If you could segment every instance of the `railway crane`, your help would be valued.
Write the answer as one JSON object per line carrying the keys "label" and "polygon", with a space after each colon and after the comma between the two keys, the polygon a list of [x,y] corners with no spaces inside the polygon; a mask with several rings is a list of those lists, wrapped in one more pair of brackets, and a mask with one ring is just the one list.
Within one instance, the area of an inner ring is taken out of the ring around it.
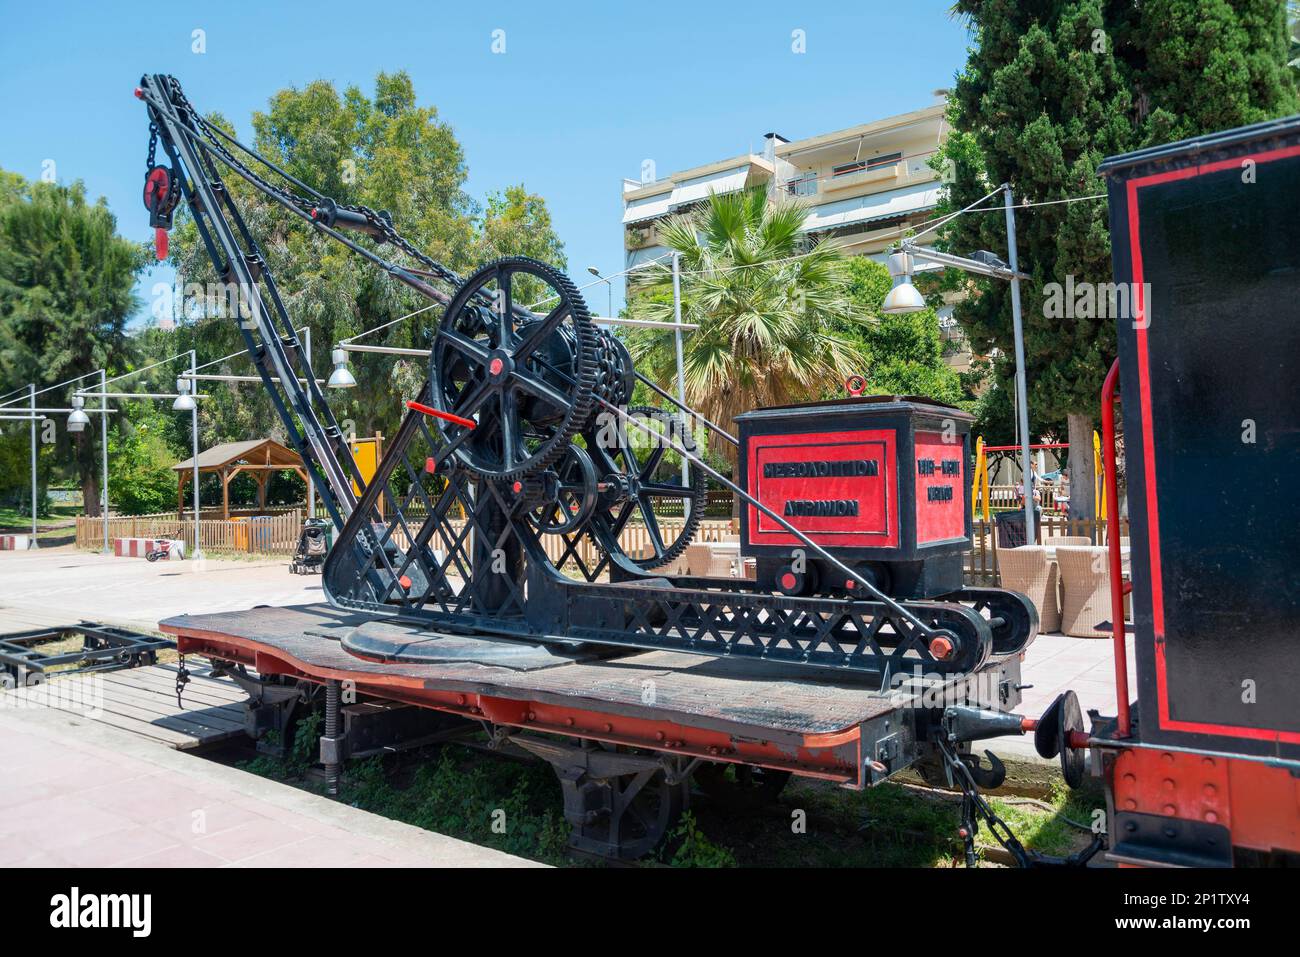
{"label": "railway crane", "polygon": [[[558,771],[575,849],[608,857],[637,857],[656,846],[688,800],[691,777],[718,785],[728,767],[737,769],[730,786],[773,796],[793,773],[863,788],[910,768],[960,790],[967,861],[982,825],[1023,864],[1086,862],[1103,838],[1069,861],[1048,860],[1023,848],[979,793],[1002,782],[1006,771],[992,753],[974,754],[975,741],[1031,732],[1041,754],[1059,757],[1067,782],[1081,783],[1089,746],[1107,755],[1120,745],[1095,715],[1091,734],[1072,692],[1060,696],[1039,720],[1018,715],[1021,658],[1038,632],[1036,609],[1017,592],[964,586],[961,563],[971,536],[969,415],[921,397],[859,397],[755,410],[738,417],[737,435],[681,404],[638,371],[621,340],[596,324],[570,278],[543,262],[503,257],[462,278],[403,239],[388,214],[322,195],[204,119],[171,76],[150,73],[137,88],[151,122],[145,201],[162,255],[175,212],[184,202],[220,278],[237,286],[250,314],[240,333],[293,445],[311,472],[337,533],[322,574],[328,605],[173,618],[163,624],[185,653],[204,655],[249,692],[250,731],[281,730],[324,689],[322,759],[332,783],[345,756],[362,753],[339,687],[349,681],[368,698],[444,721],[421,738],[484,728],[492,745],[541,757]],[[314,377],[261,249],[222,176],[228,173],[443,309],[430,339],[429,373],[372,479],[364,483]],[[675,565],[700,527],[708,478],[733,491],[741,503],[741,556],[755,565],[754,579],[681,575]],[[700,453],[695,429],[737,448],[736,483],[712,469]],[[638,385],[669,406],[665,410],[631,405]],[[647,546],[629,551],[623,545],[632,524],[642,528]],[[683,515],[673,527],[658,518],[670,509]]]}

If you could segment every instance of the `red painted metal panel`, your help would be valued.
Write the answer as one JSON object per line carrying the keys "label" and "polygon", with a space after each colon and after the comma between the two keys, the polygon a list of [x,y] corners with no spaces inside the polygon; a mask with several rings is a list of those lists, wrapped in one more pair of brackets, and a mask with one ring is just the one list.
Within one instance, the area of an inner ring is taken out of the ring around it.
{"label": "red painted metal panel", "polygon": [[964,443],[961,436],[947,437],[941,432],[919,431],[915,433],[915,500],[917,544],[965,539],[967,515]]}
{"label": "red painted metal panel", "polygon": [[[844,547],[895,547],[899,544],[897,475],[895,469],[897,436],[893,429],[856,431],[755,435],[748,442],[748,476],[753,496],[819,544]],[[750,544],[800,546],[800,541],[750,505],[749,516]],[[821,508],[821,503],[852,503],[851,514],[803,514]]]}

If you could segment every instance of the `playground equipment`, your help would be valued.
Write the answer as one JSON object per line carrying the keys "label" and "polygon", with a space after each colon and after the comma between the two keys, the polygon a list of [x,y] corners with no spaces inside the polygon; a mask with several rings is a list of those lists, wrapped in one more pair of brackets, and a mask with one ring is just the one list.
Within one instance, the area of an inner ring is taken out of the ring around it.
{"label": "playground equipment", "polygon": [[[972,480],[972,518],[982,517],[986,523],[990,520],[992,505],[988,456],[994,454],[1020,453],[1021,449],[1019,445],[985,445],[982,437],[978,437],[975,444],[975,463]],[[1096,465],[1094,480],[1094,519],[1102,520],[1106,518],[1106,494],[1101,467],[1101,440],[1099,432],[1093,432],[1093,460]],[[1029,445],[1031,450],[1069,450],[1069,443],[1039,443]]]}

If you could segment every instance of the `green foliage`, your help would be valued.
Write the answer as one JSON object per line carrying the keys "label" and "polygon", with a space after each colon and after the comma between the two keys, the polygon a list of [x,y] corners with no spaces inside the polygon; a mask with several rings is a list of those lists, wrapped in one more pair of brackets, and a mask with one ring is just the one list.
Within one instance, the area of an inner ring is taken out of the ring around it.
{"label": "green foliage", "polygon": [[[1091,0],[1045,4],[1010,3],[1005,0],[960,0],[953,9],[969,23],[976,38],[951,100],[952,133],[943,153],[952,174],[946,206],[956,210],[978,199],[997,183],[1012,182],[1018,200],[1036,204],[1103,191],[1095,170],[1103,157],[1142,146],[1296,112],[1296,90],[1286,71],[1285,14],[1277,0],[1151,0],[1123,5]],[[1075,412],[1095,417],[1101,383],[1115,353],[1114,320],[1109,318],[1053,319],[1043,315],[1044,286],[1073,274],[1076,282],[1107,282],[1112,277],[1106,203],[1091,201],[1035,207],[1018,213],[1020,266],[1032,276],[1022,287],[1032,430],[1037,433]],[[997,280],[968,283],[975,293],[955,311],[977,352],[1001,351],[993,372],[1003,388],[1014,373],[1008,285]],[[1006,256],[1005,224],[998,214],[959,216],[946,231],[946,246],[960,253],[985,248]]]}
{"label": "green foliage", "polygon": [[[103,199],[89,204],[83,184],[30,183],[16,174],[0,171],[0,382],[48,385],[97,368],[118,369],[131,353],[124,325],[135,307],[133,284],[146,259],[143,248],[116,235],[116,222]],[[97,515],[97,500],[95,436],[90,428],[74,438],[60,428],[55,459],[68,462],[74,456],[89,508]],[[8,470],[0,480],[0,494],[16,479],[23,488],[30,481],[24,468],[12,479]],[[65,400],[66,393],[47,393],[42,399]]]}
{"label": "green foliage", "polygon": [[[687,402],[714,421],[725,423],[739,413],[758,406],[776,405],[838,393],[844,377],[863,368],[860,343],[844,330],[863,321],[845,292],[846,256],[831,242],[808,246],[800,230],[807,213],[805,204],[787,200],[771,204],[763,190],[714,195],[693,213],[672,217],[660,227],[665,246],[680,253],[683,320],[700,326],[685,342],[684,361]],[[628,312],[635,317],[661,321],[673,320],[671,266],[661,263],[644,271]],[[657,334],[628,338],[641,370],[663,388],[676,389],[672,336]]]}
{"label": "green foliage", "polygon": [[726,868],[738,866],[735,856],[730,850],[714,842],[700,830],[694,814],[687,809],[682,815],[678,824],[667,836],[665,847],[675,847],[670,860],[672,867],[689,868]]}
{"label": "green foliage", "polygon": [[117,428],[109,432],[109,454],[111,471],[110,494],[115,510],[125,515],[151,514],[174,509],[177,499],[177,477],[171,467],[177,460],[166,439],[168,428],[167,415],[151,402],[123,402],[117,418]]}
{"label": "green foliage", "polygon": [[866,257],[855,257],[847,263],[849,298],[863,314],[876,316],[871,324],[856,324],[845,332],[858,335],[866,362],[864,368],[870,394],[918,395],[955,405],[970,404],[964,394],[960,375],[944,362],[937,317],[933,308],[910,314],[892,315],[881,313],[880,307],[892,284],[887,267]]}
{"label": "green foliage", "polygon": [[300,719],[295,726],[293,741],[288,760],[290,768],[302,772],[314,764],[319,757],[319,741],[322,731],[324,717],[321,711],[315,710]]}
{"label": "green foliage", "polygon": [[1295,0],[1290,0],[1287,5],[1289,24],[1288,33],[1289,37],[1288,64],[1292,71],[1293,79],[1298,89],[1300,89],[1300,3]]}
{"label": "green foliage", "polygon": [[[252,119],[254,148],[310,187],[345,204],[360,204],[390,212],[399,231],[420,250],[463,274],[477,263],[505,254],[523,253],[564,265],[564,254],[543,200],[520,185],[491,196],[483,213],[464,190],[467,169],[462,147],[435,107],[419,105],[410,77],[400,72],[378,74],[370,96],[354,85],[341,91],[325,80],[279,91]],[[263,249],[295,326],[312,326],[313,366],[321,378],[328,374],[333,343],[430,306],[430,302],[331,239],[324,238],[223,168],[223,175]],[[217,280],[192,221],[182,215],[172,241],[172,256],[185,290],[178,330],[154,333],[153,351],[161,357],[197,346],[200,356],[239,355],[209,372],[250,373],[236,323],[219,303],[206,301],[207,285]],[[330,394],[331,406],[341,423],[351,422],[357,435],[393,434],[400,420],[403,399],[413,397],[428,375],[424,362],[365,355],[352,362],[358,388]],[[284,440],[283,429],[268,397],[256,386],[216,389],[202,407],[203,444],[266,436]],[[426,349],[442,309],[436,306],[394,325],[368,342]],[[233,134],[234,126],[217,113],[208,118]],[[375,251],[402,259],[390,246]],[[351,237],[366,245],[371,241],[354,233]]]}
{"label": "green foliage", "polygon": [[[568,265],[563,246],[554,230],[550,214],[543,198],[526,190],[522,183],[488,195],[477,243],[478,258],[485,260],[514,255],[528,256],[547,263],[563,271]],[[533,302],[545,293],[540,283],[527,277],[520,277],[514,294],[525,304]]]}
{"label": "green foliage", "polygon": [[444,748],[435,762],[420,764],[406,787],[395,786],[382,758],[376,757],[351,765],[348,772],[347,797],[356,806],[442,834],[446,834],[528,858],[554,863],[566,861],[568,830],[558,806],[556,784],[548,766],[501,761],[485,761],[462,748]]}

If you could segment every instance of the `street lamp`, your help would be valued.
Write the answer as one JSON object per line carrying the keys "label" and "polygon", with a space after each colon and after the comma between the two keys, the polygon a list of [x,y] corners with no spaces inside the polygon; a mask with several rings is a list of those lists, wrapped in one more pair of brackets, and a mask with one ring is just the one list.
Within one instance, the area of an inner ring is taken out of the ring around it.
{"label": "street lamp", "polygon": [[1016,373],[1016,387],[1025,503],[1024,503],[1026,543],[1036,541],[1031,441],[1029,432],[1025,356],[1019,280],[1027,277],[1019,271],[1014,212],[1014,197],[1010,185],[1005,183],[999,188],[1003,195],[1010,262],[1005,262],[991,252],[979,251],[968,257],[960,257],[916,244],[913,239],[901,240],[898,252],[889,256],[889,270],[896,282],[882,305],[882,311],[892,314],[917,312],[925,308],[924,299],[911,283],[914,259],[918,259],[1009,282],[1011,288],[1013,330]]}
{"label": "street lamp", "polygon": [[196,410],[197,404],[194,398],[190,393],[191,383],[187,378],[178,378],[176,382],[177,396],[172,405],[173,411],[190,412]]}
{"label": "street lamp", "polygon": [[607,285],[607,315],[613,318],[612,301],[612,283],[610,279],[602,276],[597,267],[589,266],[586,270],[599,280]]}
{"label": "street lamp", "polygon": [[332,352],[331,356],[334,367],[327,381],[327,387],[339,389],[346,388],[354,388],[357,384],[355,377],[348,366],[348,353],[340,343]]}
{"label": "street lamp", "polygon": [[894,253],[888,257],[888,269],[895,282],[883,303],[882,312],[889,314],[903,314],[921,311],[927,307],[924,298],[911,282],[914,265],[912,256],[906,252]]}
{"label": "street lamp", "polygon": [[67,428],[70,433],[81,433],[90,422],[88,415],[83,411],[84,397],[73,395],[72,400],[72,412],[68,415]]}

